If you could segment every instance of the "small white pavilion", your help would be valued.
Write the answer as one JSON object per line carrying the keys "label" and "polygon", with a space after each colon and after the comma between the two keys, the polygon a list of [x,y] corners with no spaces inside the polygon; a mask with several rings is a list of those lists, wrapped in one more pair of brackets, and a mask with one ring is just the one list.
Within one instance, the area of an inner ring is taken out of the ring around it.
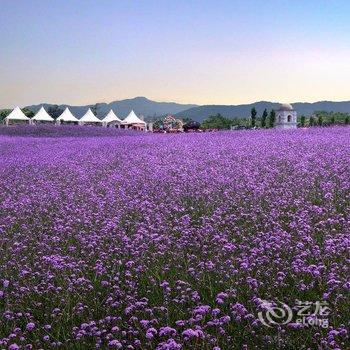
{"label": "small white pavilion", "polygon": [[46,111],[43,106],[42,106],[36,114],[31,120],[32,122],[37,123],[53,123],[54,121],[54,120]]}
{"label": "small white pavilion", "polygon": [[112,126],[115,127],[120,128],[122,121],[122,120],[118,118],[112,109],[111,109],[107,115],[102,120],[103,126],[108,127],[106,126],[110,127]]}
{"label": "small white pavilion", "polygon": [[66,108],[62,114],[57,118],[56,123],[60,124],[62,123],[64,123],[71,124],[69,123],[78,124],[79,120],[72,114],[68,107],[66,107]]}
{"label": "small white pavilion", "polygon": [[279,108],[276,112],[276,121],[275,128],[286,129],[293,129],[297,128],[297,113],[293,108],[291,104],[284,103],[286,104],[281,104]]}
{"label": "small white pavilion", "polygon": [[146,123],[137,116],[133,110],[132,110],[126,118],[121,123],[124,128],[128,129],[132,129],[146,131]]}
{"label": "small white pavilion", "polygon": [[102,121],[94,115],[90,108],[89,108],[87,112],[84,115],[79,121],[79,125],[101,125],[102,123]]}
{"label": "small white pavilion", "polygon": [[7,125],[25,123],[30,123],[31,120],[23,113],[21,109],[17,106],[5,119],[5,124]]}

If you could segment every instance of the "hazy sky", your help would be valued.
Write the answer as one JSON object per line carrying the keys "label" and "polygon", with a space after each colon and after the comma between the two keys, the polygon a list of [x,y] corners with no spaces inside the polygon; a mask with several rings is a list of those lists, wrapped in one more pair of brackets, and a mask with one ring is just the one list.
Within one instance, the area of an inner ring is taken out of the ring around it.
{"label": "hazy sky", "polygon": [[80,104],[111,101],[138,96],[143,96],[160,101],[172,101],[203,104],[237,104],[265,100],[285,102],[328,100],[350,100],[350,1],[324,0],[246,0],[208,1],[174,0],[170,1],[66,0],[0,0],[0,107],[23,106],[42,102]]}

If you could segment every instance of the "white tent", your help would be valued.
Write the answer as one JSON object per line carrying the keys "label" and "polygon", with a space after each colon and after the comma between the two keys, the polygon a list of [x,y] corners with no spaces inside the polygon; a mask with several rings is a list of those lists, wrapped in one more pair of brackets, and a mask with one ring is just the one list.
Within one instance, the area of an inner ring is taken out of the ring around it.
{"label": "white tent", "polygon": [[46,122],[54,122],[54,120],[46,111],[43,106],[40,109],[32,119],[33,121]]}
{"label": "white tent", "polygon": [[66,107],[66,108],[62,114],[58,117],[56,121],[57,123],[66,122],[78,122],[78,120],[70,111],[68,107]]}
{"label": "white tent", "polygon": [[30,122],[30,118],[27,117],[18,106],[5,118],[5,122],[7,126],[8,125],[12,122],[10,121],[18,122],[25,121]]}
{"label": "white tent", "polygon": [[122,120],[118,118],[115,114],[112,109],[111,109],[107,115],[102,120],[104,126],[107,126],[109,124],[118,125],[122,123]]}
{"label": "white tent", "polygon": [[126,125],[139,124],[146,125],[146,123],[137,116],[133,110],[129,113],[129,114],[122,122],[122,124]]}
{"label": "white tent", "polygon": [[96,117],[93,113],[90,108],[89,108],[87,112],[84,115],[79,121],[79,124],[100,123],[102,123],[102,121]]}

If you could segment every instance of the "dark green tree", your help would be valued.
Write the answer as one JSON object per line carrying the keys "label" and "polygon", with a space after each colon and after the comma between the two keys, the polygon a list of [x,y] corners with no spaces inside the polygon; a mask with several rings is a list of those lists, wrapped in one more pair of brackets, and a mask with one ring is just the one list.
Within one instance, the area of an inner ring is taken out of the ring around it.
{"label": "dark green tree", "polygon": [[332,114],[330,120],[330,124],[333,125],[336,123],[335,117],[334,114]]}
{"label": "dark green tree", "polygon": [[2,109],[4,110],[0,110],[0,122],[1,122],[10,114],[11,110],[7,109]]}
{"label": "dark green tree", "polygon": [[203,121],[202,124],[202,128],[207,129],[230,129],[230,128],[232,124],[232,120],[224,117],[220,114],[216,114],[218,115],[211,116]]}
{"label": "dark green tree", "polygon": [[272,128],[274,127],[276,118],[276,114],[274,110],[271,110],[269,114],[269,127]]}
{"label": "dark green tree", "polygon": [[267,109],[264,109],[261,120],[261,127],[264,128],[266,127],[266,122],[268,115]]}
{"label": "dark green tree", "polygon": [[301,127],[304,127],[305,126],[306,118],[303,114],[300,119],[300,123]]}
{"label": "dark green tree", "polygon": [[35,113],[27,108],[22,108],[22,112],[29,118],[30,118],[34,117]]}
{"label": "dark green tree", "polygon": [[315,117],[314,116],[310,116],[309,121],[309,126],[314,126],[315,124]]}
{"label": "dark green tree", "polygon": [[323,124],[323,117],[320,113],[320,115],[318,115],[317,124],[320,126],[324,125]]}
{"label": "dark green tree", "polygon": [[349,125],[350,123],[350,119],[349,115],[346,115],[345,120],[346,121],[344,121],[346,125]]}
{"label": "dark green tree", "polygon": [[256,126],[256,118],[257,112],[254,106],[251,110],[251,126],[254,127]]}
{"label": "dark green tree", "polygon": [[64,109],[59,107],[58,105],[53,105],[49,107],[47,113],[48,111],[48,113],[52,118],[56,119],[63,113]]}
{"label": "dark green tree", "polygon": [[99,104],[97,103],[91,107],[91,110],[96,117],[98,112],[99,106]]}

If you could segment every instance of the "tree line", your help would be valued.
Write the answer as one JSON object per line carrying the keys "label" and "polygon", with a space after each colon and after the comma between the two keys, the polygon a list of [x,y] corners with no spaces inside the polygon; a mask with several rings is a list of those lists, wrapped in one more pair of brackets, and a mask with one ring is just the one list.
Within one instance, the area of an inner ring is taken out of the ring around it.
{"label": "tree line", "polygon": [[[250,118],[228,118],[223,116],[219,113],[215,115],[210,116],[203,121],[201,125],[202,129],[229,129],[235,126],[239,127],[239,126],[247,128],[273,128],[276,121],[276,114],[274,110],[264,110],[261,116],[259,116],[254,106],[251,110]],[[301,127],[324,126],[341,125],[350,125],[350,113],[316,111],[312,116],[308,117],[301,115],[298,119],[298,126]]]}

